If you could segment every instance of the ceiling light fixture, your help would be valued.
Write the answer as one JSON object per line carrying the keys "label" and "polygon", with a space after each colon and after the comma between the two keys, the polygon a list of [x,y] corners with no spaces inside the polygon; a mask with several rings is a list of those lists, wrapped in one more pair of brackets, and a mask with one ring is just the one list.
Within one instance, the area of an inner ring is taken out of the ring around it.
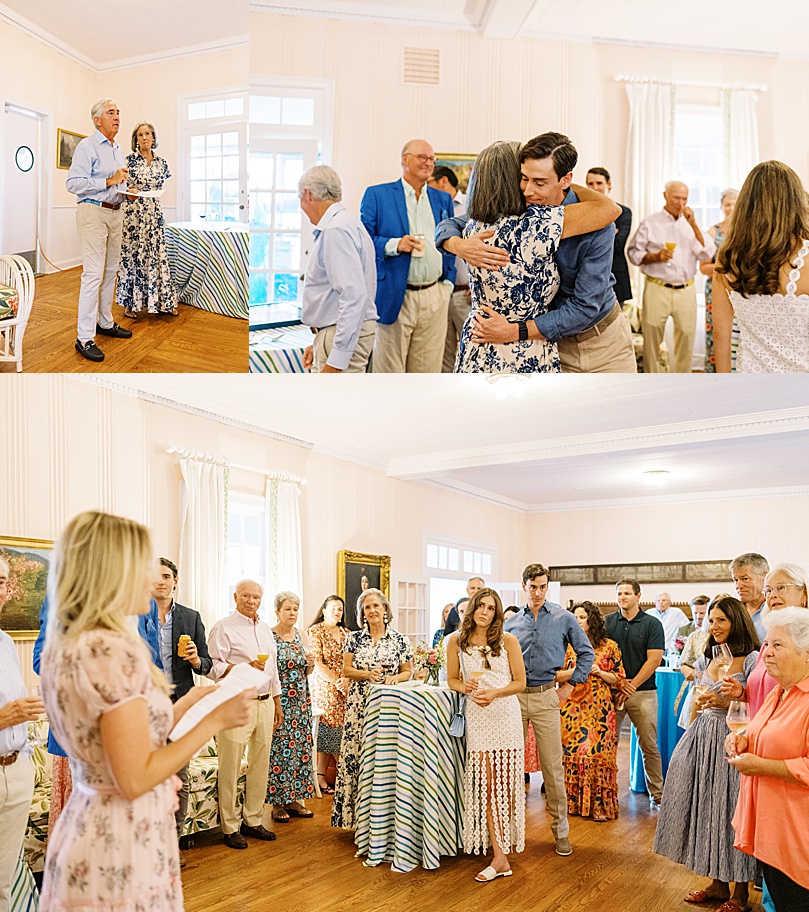
{"label": "ceiling light fixture", "polygon": [[658,487],[664,486],[669,480],[671,473],[667,470],[649,470],[643,472],[644,481],[646,485]]}
{"label": "ceiling light fixture", "polygon": [[518,375],[501,373],[503,374],[490,374],[486,376],[487,382],[493,386],[495,396],[498,400],[503,401],[509,398],[522,398],[525,394],[525,378]]}

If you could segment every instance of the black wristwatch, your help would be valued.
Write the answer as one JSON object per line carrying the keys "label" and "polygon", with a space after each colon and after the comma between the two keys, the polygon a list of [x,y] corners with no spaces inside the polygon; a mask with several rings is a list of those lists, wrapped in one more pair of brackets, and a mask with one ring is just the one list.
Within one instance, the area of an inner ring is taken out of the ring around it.
{"label": "black wristwatch", "polygon": [[519,335],[519,341],[527,341],[529,337],[528,334],[528,327],[526,322],[521,322],[517,323]]}

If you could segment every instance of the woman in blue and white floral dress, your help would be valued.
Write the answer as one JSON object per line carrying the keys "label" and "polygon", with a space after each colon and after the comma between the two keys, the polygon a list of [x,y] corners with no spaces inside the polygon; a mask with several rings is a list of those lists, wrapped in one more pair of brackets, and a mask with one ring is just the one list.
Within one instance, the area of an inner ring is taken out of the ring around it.
{"label": "woman in blue and white floral dress", "polygon": [[[127,317],[136,318],[140,312],[177,314],[177,294],[171,278],[164,234],[164,218],[158,197],[137,197],[125,200],[117,293],[117,303],[124,307]],[[154,126],[147,123],[139,123],[132,133],[132,154],[127,157],[129,175],[127,181],[128,188],[138,191],[160,190],[172,175],[165,160],[153,153],[157,143]]]}
{"label": "woman in blue and white floral dress", "polygon": [[409,679],[412,672],[412,646],[406,637],[389,626],[392,615],[389,601],[379,589],[371,588],[362,592],[357,601],[357,616],[363,628],[350,634],[345,642],[343,675],[350,680],[332,810],[331,826],[350,829],[355,828],[355,814],[366,703],[373,683],[395,684]]}
{"label": "woman in blue and white floral dress", "polygon": [[498,270],[491,271],[468,265],[472,307],[463,327],[454,372],[516,373],[561,372],[557,345],[547,340],[527,340],[508,343],[476,343],[472,341],[473,323],[482,305],[487,305],[513,322],[527,322],[546,312],[559,286],[559,274],[553,256],[562,238],[599,230],[612,222],[614,207],[606,197],[577,186],[573,189],[584,201],[568,206],[527,206],[520,190],[520,144],[515,142],[497,142],[483,150],[477,158],[470,182],[468,201],[469,222],[464,231],[464,238],[492,229],[496,234],[486,243],[506,249],[511,257],[510,263]]}

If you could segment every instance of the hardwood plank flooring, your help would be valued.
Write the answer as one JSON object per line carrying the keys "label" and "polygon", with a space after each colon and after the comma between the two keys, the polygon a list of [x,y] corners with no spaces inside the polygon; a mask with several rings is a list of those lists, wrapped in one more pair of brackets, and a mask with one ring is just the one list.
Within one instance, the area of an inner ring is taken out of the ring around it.
{"label": "hardwood plank flooring", "polygon": [[[141,315],[135,322],[123,316],[123,308],[113,305],[113,317],[122,327],[133,330],[133,338],[126,340],[97,336],[95,341],[107,357],[99,365],[90,362],[75,351],[77,304],[82,269],[77,268],[37,278],[35,297],[23,344],[23,369],[25,373],[48,372],[89,372],[98,373],[121,372],[248,372],[248,322],[201,310],[190,305],[179,304],[179,315]],[[2,372],[16,372],[16,365],[1,364]]]}
{"label": "hardwood plank flooring", "polygon": [[[526,852],[512,856],[513,877],[482,885],[474,883],[474,875],[486,865],[479,856],[445,857],[436,871],[417,869],[407,874],[392,874],[389,865],[366,869],[355,855],[353,834],[329,828],[330,796],[308,803],[316,815],[310,820],[293,819],[287,824],[273,824],[265,808],[265,825],[276,830],[279,839],[268,844],[249,839],[248,850],[236,851],[223,846],[221,834],[198,834],[196,846],[186,851],[188,863],[183,872],[186,909],[213,912],[261,912],[402,912],[423,907],[442,912],[476,912],[482,908],[490,912],[579,912],[590,909],[611,912],[664,912],[716,906],[688,907],[682,897],[708,883],[681,866],[651,852],[657,814],[649,810],[648,797],[628,792],[628,738],[623,738],[619,750],[620,818],[606,824],[571,817],[572,856],[563,859],[555,854],[544,798],[540,793],[541,776],[535,773],[527,801]],[[751,892],[751,901],[760,901],[760,893]]]}

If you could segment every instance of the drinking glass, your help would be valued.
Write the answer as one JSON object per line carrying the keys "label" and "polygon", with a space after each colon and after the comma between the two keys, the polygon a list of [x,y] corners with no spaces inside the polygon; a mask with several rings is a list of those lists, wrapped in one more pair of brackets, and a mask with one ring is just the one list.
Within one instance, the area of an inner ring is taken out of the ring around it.
{"label": "drinking glass", "polygon": [[[29,724],[29,743],[35,747],[47,744],[48,738],[46,722],[46,717],[44,716]],[[42,698],[42,690],[41,686],[35,686],[31,688],[31,696]]]}
{"label": "drinking glass", "polygon": [[726,721],[730,730],[736,734],[742,734],[745,730],[749,722],[749,712],[747,702],[739,700],[731,700],[729,707]]}
{"label": "drinking glass", "polygon": [[720,670],[722,676],[727,675],[728,671],[732,664],[733,660],[733,655],[727,643],[713,645],[713,661]]}
{"label": "drinking glass", "polygon": [[[693,689],[694,691],[694,700],[696,700],[709,692],[709,688],[707,685],[699,683],[701,684],[695,684]],[[700,708],[696,712],[700,715],[704,710]]]}

